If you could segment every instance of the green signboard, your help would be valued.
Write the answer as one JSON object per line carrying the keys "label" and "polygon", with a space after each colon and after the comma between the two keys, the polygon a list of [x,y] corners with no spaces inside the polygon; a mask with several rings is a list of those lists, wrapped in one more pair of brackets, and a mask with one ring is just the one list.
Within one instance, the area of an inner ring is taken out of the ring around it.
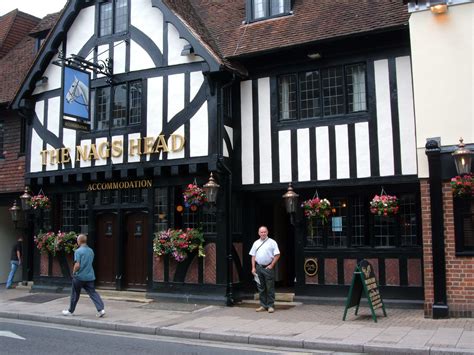
{"label": "green signboard", "polygon": [[368,261],[364,259],[357,265],[353,275],[352,281],[346,303],[343,319],[345,321],[348,309],[356,306],[355,315],[357,315],[362,295],[363,292],[366,297],[371,311],[373,321],[377,322],[377,318],[374,310],[381,308],[383,311],[384,316],[387,316],[384,304],[379,291],[373,267]]}

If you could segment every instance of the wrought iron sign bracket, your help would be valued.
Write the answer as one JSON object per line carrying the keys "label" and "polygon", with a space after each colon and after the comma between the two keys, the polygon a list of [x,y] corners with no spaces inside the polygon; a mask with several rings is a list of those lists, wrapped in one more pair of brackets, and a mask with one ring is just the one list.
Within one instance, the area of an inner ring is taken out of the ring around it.
{"label": "wrought iron sign bracket", "polygon": [[78,69],[86,71],[91,71],[97,74],[101,74],[107,77],[107,83],[112,85],[113,81],[113,61],[110,57],[103,60],[100,60],[96,63],[89,61],[82,57],[78,55],[74,54],[67,58],[65,57],[63,52],[59,51],[58,55],[58,59],[52,62],[54,64],[61,67],[65,66],[65,65],[77,68]]}

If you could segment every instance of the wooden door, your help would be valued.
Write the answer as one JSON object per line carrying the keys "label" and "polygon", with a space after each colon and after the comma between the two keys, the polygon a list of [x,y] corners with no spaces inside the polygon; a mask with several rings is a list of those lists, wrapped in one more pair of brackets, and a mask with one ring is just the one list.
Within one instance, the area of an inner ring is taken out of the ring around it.
{"label": "wooden door", "polygon": [[95,249],[96,269],[95,271],[96,275],[97,285],[115,288],[116,282],[116,249],[118,234],[117,215],[113,213],[100,214],[97,218]]}
{"label": "wooden door", "polygon": [[148,215],[142,212],[135,212],[127,215],[126,220],[125,253],[125,274],[124,272],[125,282],[124,287],[130,289],[136,288],[141,289],[146,288],[147,284],[147,259],[148,225]]}

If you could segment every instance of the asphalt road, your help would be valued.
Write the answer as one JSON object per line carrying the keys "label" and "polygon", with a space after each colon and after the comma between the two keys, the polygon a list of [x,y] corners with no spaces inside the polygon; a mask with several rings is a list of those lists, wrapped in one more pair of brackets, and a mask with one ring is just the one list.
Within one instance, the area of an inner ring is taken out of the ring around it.
{"label": "asphalt road", "polygon": [[312,352],[278,348],[258,347],[254,345],[243,345],[228,343],[224,343],[144,335],[65,326],[53,325],[35,322],[0,319],[0,354],[112,354],[116,355],[121,354],[201,354],[205,355],[224,354],[235,354],[239,355],[256,354],[262,355],[267,354],[328,354],[332,352]]}

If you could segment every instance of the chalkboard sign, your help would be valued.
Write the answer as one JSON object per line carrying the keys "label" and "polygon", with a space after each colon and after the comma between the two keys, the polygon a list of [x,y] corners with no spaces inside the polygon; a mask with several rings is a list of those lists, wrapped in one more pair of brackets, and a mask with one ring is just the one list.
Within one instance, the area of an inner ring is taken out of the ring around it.
{"label": "chalkboard sign", "polygon": [[352,281],[346,303],[343,319],[345,321],[348,309],[356,306],[355,314],[357,315],[362,295],[363,292],[367,298],[373,321],[378,322],[375,314],[375,310],[381,308],[385,317],[386,313],[383,301],[380,294],[373,267],[368,261],[364,259],[357,265],[353,275]]}

